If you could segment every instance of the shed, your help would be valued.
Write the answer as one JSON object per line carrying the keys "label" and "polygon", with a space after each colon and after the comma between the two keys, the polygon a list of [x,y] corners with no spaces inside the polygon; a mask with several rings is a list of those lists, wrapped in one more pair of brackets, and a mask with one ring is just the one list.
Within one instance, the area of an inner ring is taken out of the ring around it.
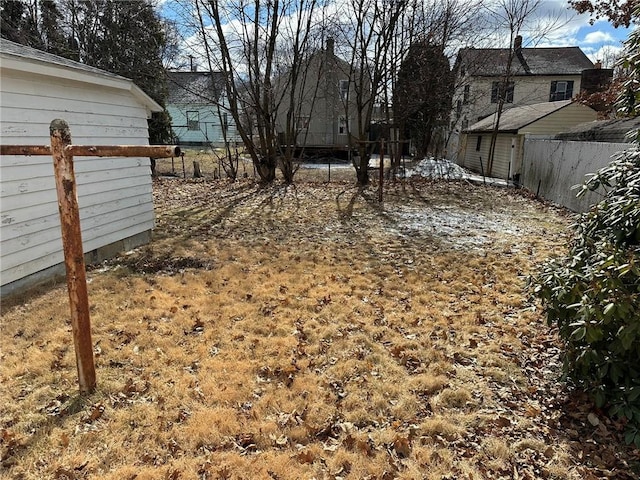
{"label": "shed", "polygon": [[458,162],[461,166],[488,176],[507,179],[517,179],[521,173],[523,150],[525,136],[553,136],[575,125],[596,119],[596,111],[587,106],[567,100],[563,101],[546,102],[512,108],[503,112],[500,119],[493,163],[488,166],[489,147],[496,117],[496,113],[476,123],[465,131],[463,154]]}
{"label": "shed", "polygon": [[556,140],[597,142],[620,143],[626,143],[631,141],[636,138],[640,129],[640,116],[633,118],[622,118],[596,121],[580,124],[567,130],[566,132],[556,135]]}
{"label": "shed", "polygon": [[[4,145],[46,145],[50,144],[49,125],[54,118],[61,118],[69,122],[73,144],[96,145],[148,145],[148,117],[162,108],[129,79],[2,39],[0,46],[0,133]],[[63,254],[52,158],[48,156],[1,156],[0,160],[1,184],[0,268],[1,294],[6,295],[64,273]],[[75,165],[84,249],[88,262],[100,261],[122,249],[129,249],[149,241],[154,222],[150,158],[98,158],[76,157]]]}

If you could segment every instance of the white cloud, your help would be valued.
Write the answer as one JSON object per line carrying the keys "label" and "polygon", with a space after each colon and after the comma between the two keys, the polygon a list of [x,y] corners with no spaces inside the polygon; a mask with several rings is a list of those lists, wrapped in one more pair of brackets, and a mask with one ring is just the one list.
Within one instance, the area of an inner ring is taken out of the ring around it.
{"label": "white cloud", "polygon": [[623,50],[623,48],[621,47],[609,45],[604,45],[598,49],[590,52],[585,52],[590,59],[595,63],[596,61],[600,61],[604,68],[613,68],[616,62]]}
{"label": "white cloud", "polygon": [[584,38],[583,43],[589,44],[593,44],[610,43],[615,42],[614,38],[610,33],[601,31],[595,31],[587,34]]}

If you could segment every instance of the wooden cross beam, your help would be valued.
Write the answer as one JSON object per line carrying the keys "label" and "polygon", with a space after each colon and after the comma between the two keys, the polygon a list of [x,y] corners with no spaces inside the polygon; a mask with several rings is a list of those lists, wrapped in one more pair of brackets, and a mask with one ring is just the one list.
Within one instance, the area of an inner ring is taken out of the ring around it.
{"label": "wooden cross beam", "polygon": [[70,130],[66,121],[57,119],[50,123],[50,146],[12,145],[0,145],[0,155],[51,155],[53,159],[59,210],[69,298],[70,303],[72,328],[76,359],[80,393],[90,393],[95,390],[96,378],[91,333],[86,275],[80,223],[76,184],[73,161],[73,156],[90,156],[143,157],[164,158],[181,155],[178,146],[140,146],[134,145],[112,146],[90,146],[72,145]]}

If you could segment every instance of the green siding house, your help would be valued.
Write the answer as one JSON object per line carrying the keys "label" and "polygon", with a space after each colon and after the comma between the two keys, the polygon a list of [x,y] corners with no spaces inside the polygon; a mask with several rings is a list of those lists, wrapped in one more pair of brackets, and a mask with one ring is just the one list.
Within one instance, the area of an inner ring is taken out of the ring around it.
{"label": "green siding house", "polygon": [[232,143],[241,141],[232,116],[228,109],[228,103],[224,90],[223,72],[169,72],[167,82],[168,94],[167,109],[172,119],[172,126],[176,139],[176,143],[181,145],[200,146],[210,145],[215,146],[222,146],[226,143]]}

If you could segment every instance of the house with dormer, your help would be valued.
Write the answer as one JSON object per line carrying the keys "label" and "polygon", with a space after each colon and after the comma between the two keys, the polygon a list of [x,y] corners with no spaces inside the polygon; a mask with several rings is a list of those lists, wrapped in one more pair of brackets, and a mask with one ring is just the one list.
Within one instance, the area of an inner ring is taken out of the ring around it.
{"label": "house with dormer", "polygon": [[448,150],[453,153],[458,150],[458,134],[484,118],[495,114],[502,99],[504,112],[510,108],[547,102],[570,100],[581,91],[582,83],[599,70],[579,47],[560,47],[528,48],[522,47],[522,37],[518,36],[515,40],[513,50],[509,48],[463,48],[458,53],[454,67],[456,90],[454,94],[451,127],[452,134]]}

